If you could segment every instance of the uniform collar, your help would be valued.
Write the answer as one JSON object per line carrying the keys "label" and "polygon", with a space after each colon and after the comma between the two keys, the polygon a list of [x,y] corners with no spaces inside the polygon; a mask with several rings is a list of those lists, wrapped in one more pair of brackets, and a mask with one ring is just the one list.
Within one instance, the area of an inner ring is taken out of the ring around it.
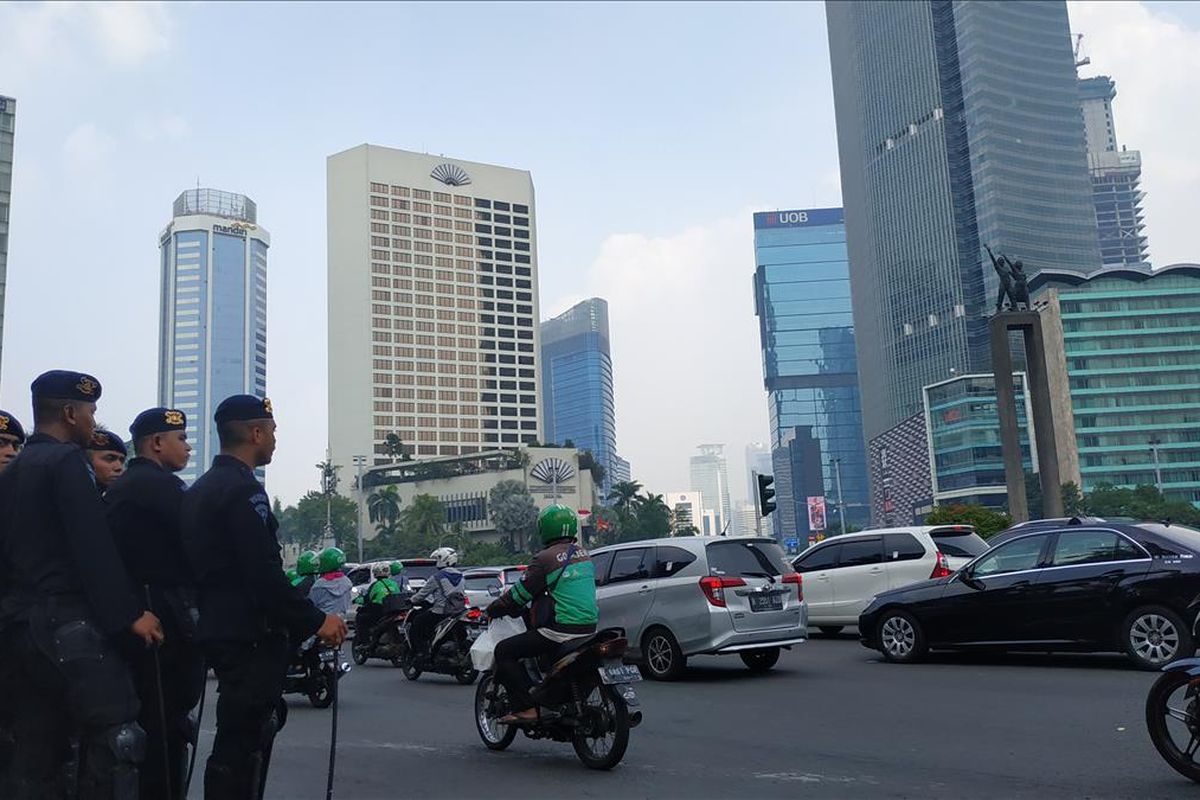
{"label": "uniform collar", "polygon": [[27,437],[26,446],[40,444],[63,444],[67,443],[58,439],[43,432],[36,431]]}
{"label": "uniform collar", "polygon": [[224,454],[218,454],[213,458],[212,467],[235,467],[249,474],[252,474],[250,467],[236,457]]}
{"label": "uniform collar", "polygon": [[126,471],[139,467],[142,468],[157,470],[163,472],[167,472],[162,466],[151,459],[139,456],[135,456],[127,462]]}

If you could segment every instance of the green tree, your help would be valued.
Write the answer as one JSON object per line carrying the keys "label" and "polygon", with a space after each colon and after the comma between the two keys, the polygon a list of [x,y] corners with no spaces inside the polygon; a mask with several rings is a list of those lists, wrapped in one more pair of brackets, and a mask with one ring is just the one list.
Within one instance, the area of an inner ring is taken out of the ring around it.
{"label": "green tree", "polygon": [[325,535],[326,503],[330,504],[332,525],[335,544],[350,553],[356,553],[358,509],[353,501],[339,495],[328,497],[320,491],[310,491],[301,498],[296,505],[287,507],[277,516],[280,522],[280,539],[285,542],[297,544],[303,549],[315,548],[320,545]]}
{"label": "green tree", "polygon": [[527,548],[527,539],[535,530],[539,512],[536,503],[523,482],[515,480],[501,480],[490,490],[488,500],[489,515],[499,535],[508,540],[514,552],[524,552]]}
{"label": "green tree", "polygon": [[406,447],[397,433],[392,433],[386,434],[383,444],[386,454],[391,458],[394,463],[397,460],[406,461],[411,460],[411,456],[408,455]]}
{"label": "green tree", "polygon": [[[670,535],[670,510],[664,501],[663,495],[648,492],[636,499],[635,512],[637,538],[641,539],[662,538]],[[623,535],[622,539],[627,541],[632,539],[626,539]]]}
{"label": "green tree", "polygon": [[622,481],[615,483],[607,496],[607,500],[611,501],[613,506],[619,510],[630,510],[638,494],[643,488],[642,484],[636,481]]}
{"label": "green tree", "polygon": [[603,483],[607,475],[607,469],[596,460],[594,454],[589,450],[584,450],[579,452],[579,464],[580,470],[587,470],[591,473],[594,483],[598,486]]}
{"label": "green tree", "polygon": [[372,524],[386,523],[393,526],[397,521],[401,510],[401,501],[398,488],[395,484],[390,484],[378,488],[367,497],[367,508],[369,520]]}
{"label": "green tree", "polygon": [[446,518],[446,507],[435,497],[427,494],[415,495],[411,504],[402,514],[402,530],[403,546],[410,551],[426,555],[438,546],[445,532]]}
{"label": "green tree", "polygon": [[986,539],[994,534],[1011,526],[1013,521],[1008,514],[996,511],[980,505],[970,504],[939,505],[927,516],[925,522],[930,525],[957,524],[971,525],[980,536]]}
{"label": "green tree", "polygon": [[1086,506],[1089,513],[1102,517],[1128,517],[1141,520],[1168,520],[1192,526],[1200,525],[1200,511],[1187,502],[1165,498],[1155,486],[1141,485],[1133,488],[1119,487],[1109,484],[1100,484],[1086,497]]}
{"label": "green tree", "polygon": [[1061,489],[1064,511],[1067,516],[1078,516],[1088,514],[1087,503],[1078,485],[1073,482],[1062,483]]}

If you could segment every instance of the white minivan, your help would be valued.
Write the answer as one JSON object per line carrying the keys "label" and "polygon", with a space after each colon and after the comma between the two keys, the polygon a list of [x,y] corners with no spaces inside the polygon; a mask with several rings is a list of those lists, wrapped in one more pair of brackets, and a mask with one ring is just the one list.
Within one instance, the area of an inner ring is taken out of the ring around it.
{"label": "white minivan", "polygon": [[813,545],[793,561],[794,569],[803,575],[804,593],[808,608],[809,623],[827,634],[836,634],[846,625],[856,625],[860,614],[876,594],[929,579],[948,575],[988,549],[988,545],[968,525],[945,525],[941,526],[917,526],[871,530],[835,536]]}

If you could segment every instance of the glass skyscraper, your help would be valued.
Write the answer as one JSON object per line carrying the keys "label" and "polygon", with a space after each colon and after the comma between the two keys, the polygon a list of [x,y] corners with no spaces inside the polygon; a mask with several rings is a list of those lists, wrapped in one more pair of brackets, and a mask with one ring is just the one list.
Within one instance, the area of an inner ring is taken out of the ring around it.
{"label": "glass skyscraper", "polygon": [[869,522],[868,480],[864,446],[844,218],[840,207],[755,213],[754,217],[756,262],[754,285],[763,359],[764,383],[768,396],[777,511],[772,515],[775,533],[780,539],[805,538],[808,533],[807,497],[824,496],[828,505],[830,530],[837,530],[838,474],[847,525],[865,526]]}
{"label": "glass skyscraper", "polygon": [[689,473],[692,490],[700,492],[703,511],[711,512],[713,521],[710,529],[700,524],[701,533],[708,535],[729,534],[733,533],[732,509],[730,500],[728,472],[723,444],[703,444],[698,446],[700,453],[690,458],[689,465]]}
{"label": "glass skyscraper", "polygon": [[569,439],[578,449],[590,450],[606,472],[602,495],[628,470],[617,457],[613,371],[610,351],[607,301],[600,298],[591,298],[577,304],[560,315],[541,323],[542,399],[547,441],[562,444]]}
{"label": "glass skyscraper", "polygon": [[1166,496],[1200,505],[1200,265],[1180,264],[1151,271],[1147,268],[1107,268],[1090,276],[1065,271],[1041,274],[1033,287],[1039,300],[1059,303],[1063,324],[1066,356],[1083,492],[1088,492],[1105,483],[1122,486],[1159,485]]}
{"label": "glass skyscraper", "polygon": [[3,352],[4,309],[5,303],[8,243],[9,235],[9,220],[14,149],[15,119],[16,102],[13,98],[0,96],[0,358]]}
{"label": "glass skyscraper", "polygon": [[863,425],[868,439],[879,435],[921,409],[923,387],[951,375],[990,372],[987,325],[999,284],[983,245],[1023,261],[1028,276],[1050,267],[1090,271],[1100,264],[1083,122],[1065,2],[934,1],[930,2],[827,2],[826,6],[863,407]]}
{"label": "glass skyscraper", "polygon": [[266,332],[267,252],[270,242],[268,232],[257,225],[256,204],[243,195],[211,189],[196,189],[183,192],[173,205],[173,219],[160,236],[161,289],[159,367],[159,404],[183,410],[188,416],[188,435],[193,447],[190,463],[178,476],[189,483],[206,470],[220,447],[212,417],[221,400],[235,394],[266,395]]}

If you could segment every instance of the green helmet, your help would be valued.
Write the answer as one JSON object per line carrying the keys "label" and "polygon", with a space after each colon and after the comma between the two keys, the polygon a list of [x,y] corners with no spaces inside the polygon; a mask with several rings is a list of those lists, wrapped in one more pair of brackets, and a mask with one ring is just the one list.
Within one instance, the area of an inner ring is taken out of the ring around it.
{"label": "green helmet", "polygon": [[296,569],[290,568],[285,571],[285,575],[290,583],[295,583],[298,577],[298,573]]}
{"label": "green helmet", "polygon": [[578,519],[574,510],[564,505],[557,504],[546,507],[538,516],[538,529],[539,537],[543,545],[548,545],[554,541],[562,539],[575,539],[578,529]]}
{"label": "green helmet", "polygon": [[302,552],[298,559],[296,571],[300,576],[317,574],[319,570],[317,554],[311,550]]}
{"label": "green helmet", "polygon": [[319,570],[322,574],[340,570],[346,564],[346,558],[344,552],[340,549],[336,547],[328,547],[321,551],[319,558]]}
{"label": "green helmet", "polygon": [[404,571],[404,567],[402,563],[398,561],[394,561],[390,563],[390,574],[394,576]]}

